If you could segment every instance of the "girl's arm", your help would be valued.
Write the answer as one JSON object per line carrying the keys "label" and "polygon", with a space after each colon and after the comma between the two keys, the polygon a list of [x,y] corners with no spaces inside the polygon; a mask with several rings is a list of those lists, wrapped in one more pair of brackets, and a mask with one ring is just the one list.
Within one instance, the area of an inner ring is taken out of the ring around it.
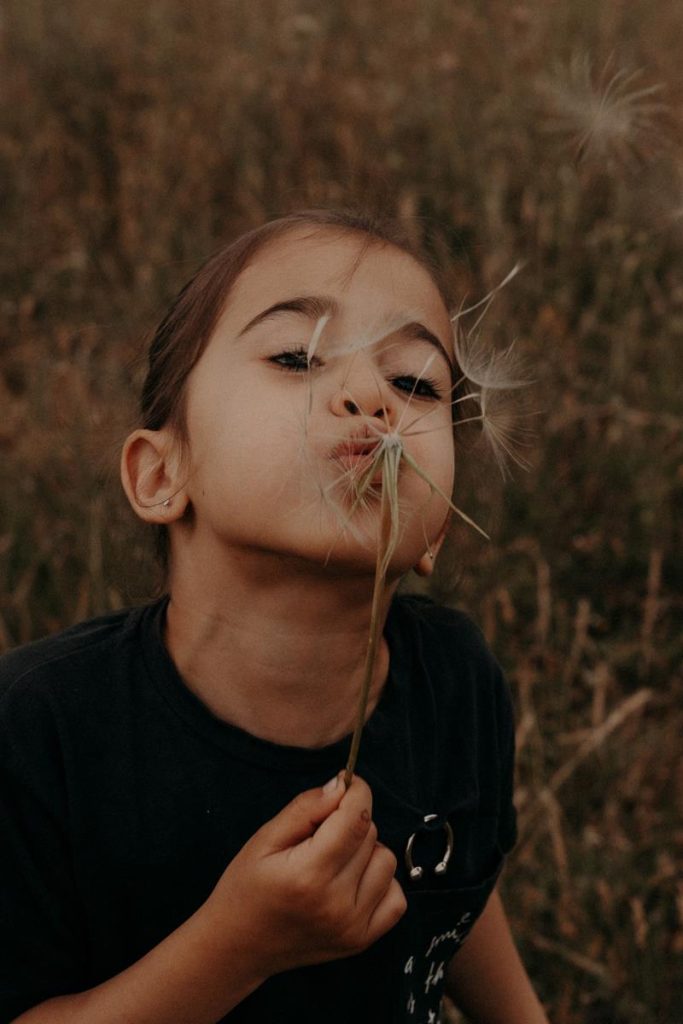
{"label": "girl's arm", "polygon": [[449,963],[446,980],[446,993],[473,1024],[549,1024],[548,1019],[535,993],[518,953],[510,929],[497,887],[492,893],[483,913],[477,921],[463,946]]}
{"label": "girl's arm", "polygon": [[305,791],[263,826],[247,843],[228,866],[212,893],[196,913],[136,963],[102,984],[78,994],[60,996],[44,1001],[13,1020],[16,1024],[213,1024],[246,998],[269,976],[294,967],[331,960],[361,952],[396,924],[406,909],[406,900],[395,878],[396,857],[377,840],[377,829],[371,819],[372,795],[367,785],[356,776],[346,793],[339,778],[326,787]]}
{"label": "girl's arm", "polygon": [[125,1021],[129,1024],[214,1024],[258,987],[266,979],[253,971],[238,942],[231,947],[224,937],[221,942],[216,941],[215,925],[203,906],[188,920],[140,960],[124,971],[100,985],[81,993],[55,997],[40,1003],[13,1020],[11,1024],[120,1024]]}

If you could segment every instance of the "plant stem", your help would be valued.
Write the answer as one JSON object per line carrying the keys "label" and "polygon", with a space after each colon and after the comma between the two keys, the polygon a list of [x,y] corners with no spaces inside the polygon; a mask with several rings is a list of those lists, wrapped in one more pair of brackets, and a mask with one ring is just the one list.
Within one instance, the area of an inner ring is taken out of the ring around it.
{"label": "plant stem", "polygon": [[372,600],[369,635],[355,727],[344,777],[345,788],[350,787],[358,755],[362,731],[364,726],[370,687],[372,680],[383,619],[381,614],[385,587],[387,565],[385,556],[391,535],[391,501],[388,487],[383,485],[381,500],[381,522]]}

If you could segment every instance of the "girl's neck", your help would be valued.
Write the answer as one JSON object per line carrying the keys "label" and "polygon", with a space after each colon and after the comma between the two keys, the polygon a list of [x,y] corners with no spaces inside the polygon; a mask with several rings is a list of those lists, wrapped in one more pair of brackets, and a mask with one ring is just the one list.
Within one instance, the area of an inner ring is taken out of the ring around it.
{"label": "girl's neck", "polygon": [[[317,748],[333,743],[352,731],[367,649],[373,580],[371,575],[336,574],[299,563],[273,565],[273,557],[250,553],[217,570],[213,566],[205,572],[178,570],[172,575],[165,637],[168,649],[185,683],[216,716],[262,738],[284,745]],[[376,706],[388,673],[389,654],[385,640],[381,640],[368,705],[368,716]],[[383,614],[387,612],[395,584],[389,588]]]}

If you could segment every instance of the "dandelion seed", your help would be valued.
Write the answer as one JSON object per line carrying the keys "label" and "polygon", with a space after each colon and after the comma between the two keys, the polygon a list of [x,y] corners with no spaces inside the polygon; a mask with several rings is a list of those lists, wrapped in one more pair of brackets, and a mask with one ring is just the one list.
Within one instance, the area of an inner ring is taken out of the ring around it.
{"label": "dandelion seed", "polygon": [[549,107],[546,124],[547,130],[566,136],[573,146],[577,164],[586,162],[616,164],[642,163],[651,150],[660,146],[660,134],[656,124],[657,116],[666,110],[666,105],[654,99],[662,90],[661,83],[639,88],[636,83],[643,73],[642,68],[632,71],[622,68],[610,75],[610,61],[596,79],[591,61],[587,54],[575,54],[566,68],[556,67],[551,76],[539,80],[538,88]]}
{"label": "dandelion seed", "polygon": [[504,349],[495,349],[489,344],[484,343],[480,334],[461,337],[456,330],[454,340],[456,358],[465,379],[472,382],[482,389],[493,390],[515,390],[528,385],[529,380],[525,373],[523,360],[515,348],[514,342]]}
{"label": "dandelion seed", "polygon": [[[525,386],[529,383],[523,370],[523,362],[514,348],[514,342],[505,350],[497,350],[484,343],[478,328],[496,296],[523,269],[523,263],[518,262],[498,285],[493,288],[480,300],[467,308],[461,309],[451,316],[453,326],[453,343],[456,360],[462,372],[462,376],[455,387],[467,380],[482,388],[511,390]],[[459,321],[466,315],[483,307],[482,311],[473,326],[466,331],[461,330]]]}
{"label": "dandelion seed", "polygon": [[326,314],[318,318],[307,347],[307,359],[309,367],[314,357],[324,328],[331,318],[331,314]]}
{"label": "dandelion seed", "polygon": [[451,510],[465,522],[472,527],[486,539],[490,539],[487,533],[458,507],[454,504],[448,496],[432,481],[430,477],[407,452],[403,451],[403,457],[408,464],[430,487],[435,492],[446,502]]}
{"label": "dandelion seed", "polygon": [[[307,347],[306,355],[309,371],[319,343],[324,329],[331,318],[331,314],[326,314],[318,318]],[[310,415],[312,408],[313,395],[312,392],[312,378],[309,372],[308,381],[308,386],[309,390],[308,413]]]}
{"label": "dandelion seed", "polygon": [[391,335],[397,333],[410,324],[421,320],[422,314],[418,311],[407,311],[393,316],[383,316],[371,321],[357,334],[328,343],[325,351],[327,355],[332,356],[352,355],[357,352],[368,350]]}
{"label": "dandelion seed", "polygon": [[522,455],[520,449],[528,443],[528,432],[520,425],[519,414],[511,405],[509,399],[501,395],[500,391],[492,389],[482,389],[481,400],[481,414],[482,430],[503,476],[509,476],[509,462],[512,461],[525,470],[529,468],[529,463]]}
{"label": "dandelion seed", "polygon": [[[432,364],[436,358],[436,352],[430,354],[416,378],[405,407],[400,416],[396,429],[396,433],[400,434],[401,429],[403,422],[420,382],[425,376]],[[428,413],[433,410],[427,410]]]}
{"label": "dandelion seed", "polygon": [[461,309],[451,316],[451,322],[455,323],[465,316],[484,305],[484,313],[487,311],[495,295],[503,289],[520,271],[525,264],[517,262],[503,280],[491,290],[480,300],[467,308]]}

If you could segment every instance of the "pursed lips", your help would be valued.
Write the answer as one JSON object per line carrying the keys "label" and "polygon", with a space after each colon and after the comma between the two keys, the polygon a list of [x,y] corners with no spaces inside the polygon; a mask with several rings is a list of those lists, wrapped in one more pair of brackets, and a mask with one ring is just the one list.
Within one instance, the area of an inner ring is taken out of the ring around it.
{"label": "pursed lips", "polygon": [[[347,472],[360,473],[364,472],[372,465],[381,441],[376,431],[372,432],[367,427],[361,432],[356,432],[336,445],[330,454],[330,459],[343,467]],[[382,467],[380,466],[373,478],[373,483],[379,483],[382,478]]]}
{"label": "pursed lips", "polygon": [[361,435],[357,434],[345,439],[335,446],[330,454],[330,458],[340,460],[345,463],[355,465],[361,461],[369,461],[375,454],[380,444],[380,439],[366,430]]}
{"label": "pursed lips", "polygon": [[[335,446],[330,453],[329,458],[349,474],[360,477],[372,466],[382,442],[380,434],[385,432],[380,429],[371,430],[367,427],[348,437]],[[374,487],[381,484],[383,475],[381,460],[370,482]]]}

